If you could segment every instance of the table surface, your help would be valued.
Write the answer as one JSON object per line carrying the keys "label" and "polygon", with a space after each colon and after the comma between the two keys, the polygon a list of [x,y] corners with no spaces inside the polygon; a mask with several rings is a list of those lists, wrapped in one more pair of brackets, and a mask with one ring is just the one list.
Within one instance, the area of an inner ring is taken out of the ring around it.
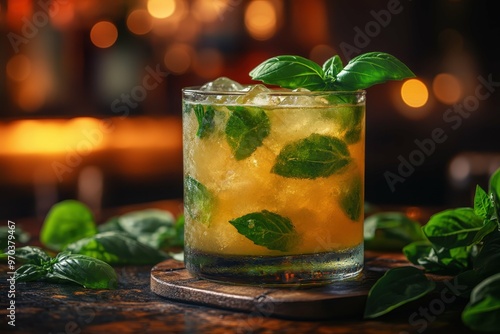
{"label": "table surface", "polygon": [[[308,321],[277,318],[257,309],[252,314],[174,301],[159,296],[150,291],[150,274],[152,266],[115,266],[119,281],[117,290],[93,290],[74,285],[53,284],[41,282],[15,283],[15,298],[7,298],[9,287],[7,266],[3,263],[0,267],[0,317],[0,332],[31,333],[176,333],[399,333],[471,333],[461,322],[460,313],[465,305],[464,301],[444,299],[439,294],[408,304],[405,308],[376,319],[366,320],[359,316],[333,318],[325,321]],[[178,212],[180,211],[179,201],[164,201],[114,209],[103,213],[102,218],[134,210],[153,207]],[[36,235],[41,223],[30,221],[18,221],[15,226],[20,226]],[[15,327],[8,324],[8,302],[15,299]],[[401,254],[379,253],[372,253],[367,256],[380,256],[404,261]]]}

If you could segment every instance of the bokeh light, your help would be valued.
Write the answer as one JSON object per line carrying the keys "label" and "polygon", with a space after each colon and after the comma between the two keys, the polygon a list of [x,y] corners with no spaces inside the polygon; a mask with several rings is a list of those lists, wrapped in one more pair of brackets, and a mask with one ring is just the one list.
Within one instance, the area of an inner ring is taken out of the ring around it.
{"label": "bokeh light", "polygon": [[256,0],[249,3],[248,7],[246,8],[244,20],[246,29],[253,38],[257,40],[266,40],[271,38],[275,34],[277,27],[277,13],[272,3],[265,0]]}
{"label": "bokeh light", "polygon": [[100,21],[93,26],[91,30],[90,35],[91,40],[94,45],[100,48],[107,48],[113,45],[116,41],[118,36],[118,32],[116,26],[112,23],[108,21]]}
{"label": "bokeh light", "polygon": [[402,84],[401,91],[401,97],[405,103],[409,106],[413,108],[418,108],[423,106],[427,103],[429,95],[428,90],[426,86],[421,80],[417,79],[409,79]]}
{"label": "bokeh light", "polygon": [[451,105],[459,101],[462,95],[462,86],[458,78],[450,74],[446,73],[442,73],[435,76],[432,85],[433,92],[437,99],[442,103]]}
{"label": "bokeh light", "polygon": [[199,21],[208,23],[214,21],[218,18],[222,19],[227,6],[227,0],[195,0],[191,8],[193,16]]}
{"label": "bokeh light", "polygon": [[152,27],[152,21],[151,17],[147,11],[143,9],[138,9],[133,11],[128,15],[127,20],[127,28],[133,33],[137,35],[142,35],[146,34],[151,31]]}
{"label": "bokeh light", "polygon": [[29,59],[25,54],[19,54],[12,57],[8,62],[6,66],[6,71],[9,78],[14,81],[22,81],[26,79],[30,75],[31,71],[31,63]]}
{"label": "bokeh light", "polygon": [[190,45],[179,43],[173,45],[167,49],[164,58],[164,63],[167,69],[171,72],[175,74],[181,74],[186,72],[189,68],[191,64],[194,51]]}
{"label": "bokeh light", "polygon": [[221,75],[223,68],[224,63],[222,54],[219,50],[212,48],[206,48],[199,51],[193,63],[193,69],[196,74],[206,79],[214,79]]}
{"label": "bokeh light", "polygon": [[161,19],[166,18],[170,16],[174,13],[176,8],[176,4],[175,0],[148,0],[147,5],[148,12],[155,18]]}

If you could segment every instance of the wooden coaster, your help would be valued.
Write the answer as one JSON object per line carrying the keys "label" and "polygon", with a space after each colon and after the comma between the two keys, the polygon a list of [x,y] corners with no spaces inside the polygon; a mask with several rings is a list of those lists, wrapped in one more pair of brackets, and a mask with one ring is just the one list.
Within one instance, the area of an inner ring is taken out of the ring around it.
{"label": "wooden coaster", "polygon": [[394,255],[390,257],[385,256],[365,257],[365,268],[362,275],[354,280],[347,280],[324,286],[304,289],[228,285],[205,280],[194,277],[186,270],[183,263],[172,259],[160,263],[153,267],[151,273],[151,291],[161,296],[174,300],[251,313],[258,312],[266,316],[307,320],[329,319],[350,316],[362,316],[367,296],[370,288],[387,269],[408,264],[402,256]]}

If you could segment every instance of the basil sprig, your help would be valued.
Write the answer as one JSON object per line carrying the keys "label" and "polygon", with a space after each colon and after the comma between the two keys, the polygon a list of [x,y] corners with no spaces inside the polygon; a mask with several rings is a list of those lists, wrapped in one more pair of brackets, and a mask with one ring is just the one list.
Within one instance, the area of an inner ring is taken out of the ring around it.
{"label": "basil sprig", "polygon": [[472,208],[445,210],[432,216],[426,225],[421,228],[426,238],[410,243],[402,249],[409,261],[418,266],[391,269],[375,283],[369,294],[365,310],[365,318],[372,318],[380,316],[400,306],[434,291],[438,292],[424,276],[425,272],[450,276],[454,276],[447,284],[453,285],[455,289],[449,289],[452,294],[470,299],[462,314],[462,319],[465,325],[477,331],[497,331],[500,324],[498,315],[500,308],[500,229],[498,210],[500,203],[500,168],[490,177],[488,193],[477,185]]}
{"label": "basil sprig", "polygon": [[117,285],[117,276],[115,270],[107,263],[89,256],[64,252],[59,253],[54,259],[38,247],[26,246],[16,250],[16,257],[26,263],[16,269],[14,277],[17,282],[25,282],[39,280],[49,281],[58,283],[69,282],[78,284],[86,288],[99,289],[114,289]]}
{"label": "basil sprig", "polygon": [[313,61],[299,56],[284,55],[270,58],[253,69],[250,73],[251,78],[269,84],[292,89],[299,88],[306,88],[312,91],[323,91],[327,90],[344,91],[353,91],[362,89],[391,80],[401,80],[416,76],[409,68],[394,56],[383,52],[368,52],[351,59],[344,67],[338,54],[329,59],[321,66]]}

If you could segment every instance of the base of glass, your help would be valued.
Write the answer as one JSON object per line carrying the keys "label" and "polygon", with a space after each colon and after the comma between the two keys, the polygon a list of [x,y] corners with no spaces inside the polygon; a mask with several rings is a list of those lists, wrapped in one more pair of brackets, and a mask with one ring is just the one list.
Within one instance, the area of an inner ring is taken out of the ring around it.
{"label": "base of glass", "polygon": [[337,281],[355,278],[361,273],[363,268],[364,254],[363,243],[358,246],[340,251],[310,254],[279,256],[232,256],[218,255],[201,252],[185,247],[185,259],[186,267],[191,274],[207,280],[232,284],[284,287],[291,286],[295,287],[300,286],[306,287],[324,285]]}

